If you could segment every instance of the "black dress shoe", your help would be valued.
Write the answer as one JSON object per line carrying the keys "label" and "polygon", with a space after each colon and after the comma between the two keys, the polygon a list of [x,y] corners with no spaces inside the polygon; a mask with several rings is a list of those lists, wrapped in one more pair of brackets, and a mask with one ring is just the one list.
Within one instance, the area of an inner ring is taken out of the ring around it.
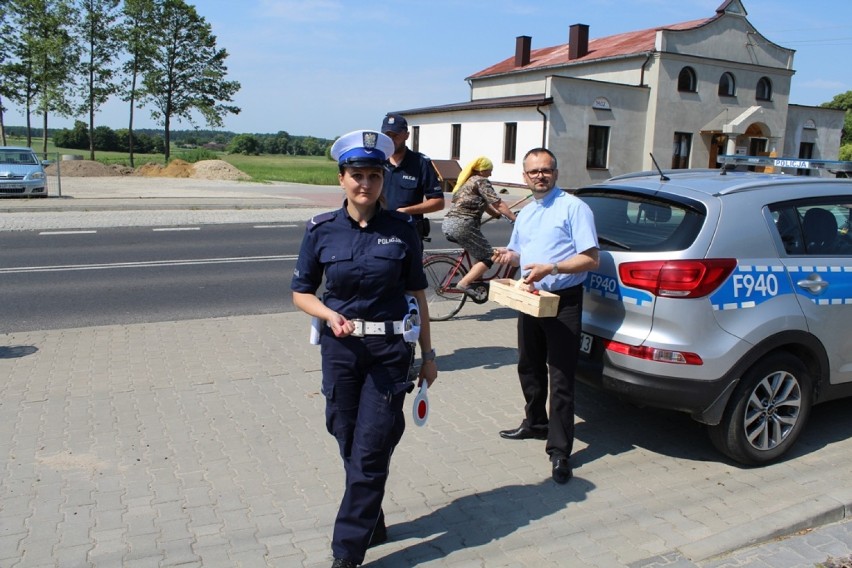
{"label": "black dress shoe", "polygon": [[531,439],[546,440],[548,433],[546,428],[539,428],[535,429],[527,427],[523,425],[515,429],[509,430],[503,430],[498,433],[502,438],[512,440],[520,440]]}
{"label": "black dress shoe", "polygon": [[570,480],[573,474],[569,462],[568,458],[560,457],[553,460],[552,473],[552,477],[555,482],[559,484],[565,484]]}
{"label": "black dress shoe", "polygon": [[357,564],[351,560],[335,558],[331,568],[357,568]]}

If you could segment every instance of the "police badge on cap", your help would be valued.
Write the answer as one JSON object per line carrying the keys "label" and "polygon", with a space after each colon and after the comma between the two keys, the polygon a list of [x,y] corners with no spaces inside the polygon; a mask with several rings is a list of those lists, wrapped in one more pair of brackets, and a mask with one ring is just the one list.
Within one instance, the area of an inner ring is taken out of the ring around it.
{"label": "police badge on cap", "polygon": [[388,113],[383,120],[381,129],[382,133],[394,133],[394,134],[407,131],[408,127],[406,119],[402,115],[395,113]]}
{"label": "police badge on cap", "polygon": [[376,148],[378,133],[371,131],[363,131],[362,142],[363,140],[363,147],[366,149],[372,150]]}
{"label": "police badge on cap", "polygon": [[369,167],[382,166],[388,157],[393,154],[394,144],[388,136],[373,130],[359,130],[345,134],[335,141],[330,151],[332,158],[338,161],[339,166],[362,167]]}

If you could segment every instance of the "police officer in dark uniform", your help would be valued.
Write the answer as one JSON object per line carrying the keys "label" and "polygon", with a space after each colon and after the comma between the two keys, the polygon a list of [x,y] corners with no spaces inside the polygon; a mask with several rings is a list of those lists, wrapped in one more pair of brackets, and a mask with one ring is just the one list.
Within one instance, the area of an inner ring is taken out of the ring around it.
{"label": "police officer in dark uniform", "polygon": [[[424,290],[428,284],[422,268],[422,246],[409,215],[386,209],[380,203],[385,160],[393,151],[393,142],[381,133],[363,130],[346,134],[335,142],[330,153],[339,163],[339,182],[347,195],[341,209],[316,216],[308,222],[291,285],[295,306],[322,322],[319,335],[322,361],[322,391],[326,398],[326,423],[328,431],[337,439],[346,475],[345,490],[335,523],[332,542],[333,568],[353,568],[362,562],[368,547],[387,540],[382,504],[391,456],[404,431],[403,403],[406,393],[413,389],[414,379],[408,376],[414,359],[415,308],[419,308],[419,340],[422,361],[418,381],[431,385],[437,375]],[[325,291],[321,300],[315,295],[325,276]],[[419,307],[409,300],[415,298]]]}
{"label": "police officer in dark uniform", "polygon": [[407,120],[400,114],[390,113],[385,116],[382,125],[382,132],[392,139],[394,146],[393,154],[388,157],[384,182],[384,194],[387,201],[387,208],[410,214],[414,219],[421,239],[429,235],[429,222],[423,214],[444,210],[444,194],[431,160],[424,155],[407,148],[406,143],[409,137]]}

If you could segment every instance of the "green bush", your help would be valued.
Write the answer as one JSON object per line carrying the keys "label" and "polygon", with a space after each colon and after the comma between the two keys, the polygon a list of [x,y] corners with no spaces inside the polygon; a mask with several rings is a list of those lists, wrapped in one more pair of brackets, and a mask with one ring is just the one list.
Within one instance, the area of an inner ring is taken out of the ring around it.
{"label": "green bush", "polygon": [[254,155],[258,155],[260,146],[258,140],[253,136],[249,134],[240,134],[233,138],[228,146],[227,151],[232,154]]}
{"label": "green bush", "polygon": [[54,134],[53,139],[56,146],[73,149],[89,149],[88,129],[85,123],[79,120],[75,122],[73,129],[64,129],[60,130]]}
{"label": "green bush", "polygon": [[847,144],[840,147],[839,154],[839,160],[846,161],[852,161],[852,144]]}

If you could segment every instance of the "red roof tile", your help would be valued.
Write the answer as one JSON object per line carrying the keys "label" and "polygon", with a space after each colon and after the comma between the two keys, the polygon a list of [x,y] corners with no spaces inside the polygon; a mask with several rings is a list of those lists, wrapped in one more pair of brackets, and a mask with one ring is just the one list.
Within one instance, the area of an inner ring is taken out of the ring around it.
{"label": "red roof tile", "polygon": [[596,39],[590,39],[588,45],[588,52],[585,56],[569,61],[569,43],[550,47],[531,50],[530,63],[520,68],[515,66],[515,55],[472,75],[468,79],[480,78],[509,73],[514,71],[538,69],[561,66],[578,63],[584,63],[596,60],[648,52],[654,50],[657,31],[664,30],[678,31],[698,28],[717,18],[717,16],[643,30],[618,34]]}

